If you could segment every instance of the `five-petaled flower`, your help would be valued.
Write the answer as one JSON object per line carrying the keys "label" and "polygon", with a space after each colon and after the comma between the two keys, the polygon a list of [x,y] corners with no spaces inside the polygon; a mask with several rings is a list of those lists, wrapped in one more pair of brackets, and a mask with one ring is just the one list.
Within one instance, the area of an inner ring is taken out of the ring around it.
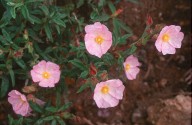
{"label": "five-petaled flower", "polygon": [[112,44],[112,34],[105,25],[104,25],[99,22],[98,22],[94,23],[95,24],[85,26],[85,30],[86,34],[84,39],[85,41],[85,45],[88,52],[92,55],[94,55],[100,58],[104,54],[108,51]]}
{"label": "five-petaled flower", "polygon": [[131,80],[136,79],[136,77],[140,70],[140,69],[137,67],[141,65],[138,60],[137,58],[132,55],[128,57],[127,58],[123,64],[124,65],[125,73],[128,79]]}
{"label": "five-petaled flower", "polygon": [[105,108],[114,107],[118,105],[120,99],[121,100],[123,97],[123,93],[125,88],[122,82],[118,79],[111,79],[113,80],[109,80],[104,82],[97,83],[97,84],[94,91],[94,99],[96,103],[99,108]]}
{"label": "five-petaled flower", "polygon": [[55,84],[59,82],[60,78],[60,69],[58,65],[54,63],[47,61],[49,62],[47,62],[43,60],[44,61],[39,62],[37,65],[33,66],[33,69],[31,71],[32,80],[35,82],[39,82],[39,86],[44,87],[55,87]]}
{"label": "five-petaled flower", "polygon": [[9,95],[8,99],[8,102],[12,105],[13,109],[16,114],[19,114],[23,116],[27,116],[31,114],[30,113],[32,110],[30,107],[28,102],[26,96],[22,94],[16,90],[13,90],[7,94]]}
{"label": "five-petaled flower", "polygon": [[161,31],[155,43],[155,45],[158,51],[163,53],[163,55],[170,54],[175,54],[176,50],[175,48],[181,48],[181,43],[184,37],[184,35],[181,31],[180,33],[181,27],[179,26],[172,25],[168,26],[165,26]]}

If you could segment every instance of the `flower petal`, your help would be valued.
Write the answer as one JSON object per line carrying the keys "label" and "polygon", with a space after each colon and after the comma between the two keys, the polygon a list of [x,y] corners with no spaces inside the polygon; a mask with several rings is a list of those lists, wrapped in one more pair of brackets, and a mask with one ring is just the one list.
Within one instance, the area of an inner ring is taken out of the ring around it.
{"label": "flower petal", "polygon": [[55,87],[55,85],[54,78],[52,77],[48,79],[45,79],[39,82],[39,86],[44,87]]}
{"label": "flower petal", "polygon": [[46,65],[46,61],[43,60],[41,61],[36,65],[34,66],[33,67],[34,72],[41,74],[45,71]]}
{"label": "flower petal", "polygon": [[101,46],[95,42],[95,37],[94,39],[93,35],[87,34],[85,36],[85,45],[88,52],[92,55],[94,55],[100,58],[101,58],[101,57],[103,54],[101,48]]}
{"label": "flower petal", "polygon": [[168,43],[165,43],[165,41],[162,45],[162,51],[163,55],[170,54],[175,54],[176,51],[175,48]]}
{"label": "flower petal", "polygon": [[38,82],[42,80],[43,80],[42,75],[38,73],[33,70],[31,70],[31,74],[33,82]]}
{"label": "flower petal", "polygon": [[[110,107],[114,107],[118,105],[119,101],[119,100],[109,94],[103,94],[103,97],[104,101],[109,103],[110,105]],[[104,107],[107,108],[109,107]],[[103,101],[103,103],[104,103],[104,102]]]}
{"label": "flower petal", "polygon": [[131,54],[128,58],[127,56],[125,63],[126,61],[126,64],[124,66],[127,64],[129,64],[131,69],[131,67],[141,66],[139,65],[141,65],[138,60],[137,58],[132,55]]}
{"label": "flower petal", "polygon": [[174,36],[173,35],[173,33],[171,34],[173,37],[170,38],[172,39],[168,42],[174,47],[177,48],[181,48],[182,41],[184,37],[184,34],[181,32],[174,34]]}
{"label": "flower petal", "polygon": [[138,67],[134,67],[136,68],[130,68],[129,71],[125,71],[126,73],[127,78],[130,80],[136,79],[136,77],[140,70]]}

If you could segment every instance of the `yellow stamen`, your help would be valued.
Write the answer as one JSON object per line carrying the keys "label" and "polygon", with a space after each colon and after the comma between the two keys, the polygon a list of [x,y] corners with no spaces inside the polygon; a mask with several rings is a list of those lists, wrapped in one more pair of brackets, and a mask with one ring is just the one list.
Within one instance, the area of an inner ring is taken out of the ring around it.
{"label": "yellow stamen", "polygon": [[128,64],[126,64],[125,69],[127,72],[130,68],[130,65]]}
{"label": "yellow stamen", "polygon": [[109,87],[108,86],[104,86],[101,88],[101,92],[104,94],[107,94],[109,91]]}
{"label": "yellow stamen", "polygon": [[100,45],[103,43],[103,38],[101,36],[97,36],[95,39],[95,42]]}
{"label": "yellow stamen", "polygon": [[168,34],[164,34],[162,37],[163,42],[168,42],[170,40],[170,36]]}
{"label": "yellow stamen", "polygon": [[50,78],[50,74],[47,72],[45,72],[42,74],[43,78],[47,79]]}

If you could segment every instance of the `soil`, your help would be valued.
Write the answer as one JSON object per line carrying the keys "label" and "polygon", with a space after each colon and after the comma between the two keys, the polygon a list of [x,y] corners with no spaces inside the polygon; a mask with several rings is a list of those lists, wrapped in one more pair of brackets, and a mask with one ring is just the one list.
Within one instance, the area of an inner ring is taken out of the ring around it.
{"label": "soil", "polygon": [[[169,25],[180,25],[185,35],[181,49],[177,49],[176,54],[172,55],[163,55],[157,51],[154,45],[155,40],[148,41],[147,45],[138,50],[136,54],[142,64],[140,73],[138,75],[136,80],[127,80],[124,73],[115,75],[122,78],[126,87],[124,94],[124,97],[117,107],[105,109],[99,109],[92,98],[93,94],[90,89],[79,94],[75,93],[80,86],[73,85],[69,86],[69,101],[75,102],[70,111],[77,116],[73,119],[67,121],[67,125],[191,125],[191,87],[192,81],[191,77],[192,73],[191,62],[191,0],[140,0],[141,4],[134,4],[125,0],[120,1],[117,7],[123,9],[123,12],[119,15],[122,21],[132,28],[135,36],[131,39],[138,39],[141,35],[145,27],[145,21],[147,13],[152,16],[154,25],[162,23]],[[5,117],[0,112],[0,118]]]}

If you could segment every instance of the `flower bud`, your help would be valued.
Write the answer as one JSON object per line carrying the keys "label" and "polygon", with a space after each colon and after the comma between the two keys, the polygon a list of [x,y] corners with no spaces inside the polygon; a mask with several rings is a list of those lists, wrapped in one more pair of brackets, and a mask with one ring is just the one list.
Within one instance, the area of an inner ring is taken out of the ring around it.
{"label": "flower bud", "polygon": [[23,36],[25,40],[26,40],[30,39],[28,37],[28,32],[25,28]]}
{"label": "flower bud", "polygon": [[146,24],[147,25],[149,26],[153,24],[153,21],[151,16],[149,15],[147,15]]}
{"label": "flower bud", "polygon": [[32,93],[37,91],[37,89],[36,85],[33,84],[33,85],[23,87],[22,91],[25,93]]}
{"label": "flower bud", "polygon": [[23,55],[23,50],[21,49],[19,50],[14,52],[13,55],[15,58],[21,58]]}
{"label": "flower bud", "polygon": [[91,63],[89,69],[90,76],[91,75],[96,75],[97,74],[97,70],[93,63]]}
{"label": "flower bud", "polygon": [[119,16],[118,15],[123,12],[123,9],[119,9],[115,11],[116,12],[111,15],[113,17]]}

